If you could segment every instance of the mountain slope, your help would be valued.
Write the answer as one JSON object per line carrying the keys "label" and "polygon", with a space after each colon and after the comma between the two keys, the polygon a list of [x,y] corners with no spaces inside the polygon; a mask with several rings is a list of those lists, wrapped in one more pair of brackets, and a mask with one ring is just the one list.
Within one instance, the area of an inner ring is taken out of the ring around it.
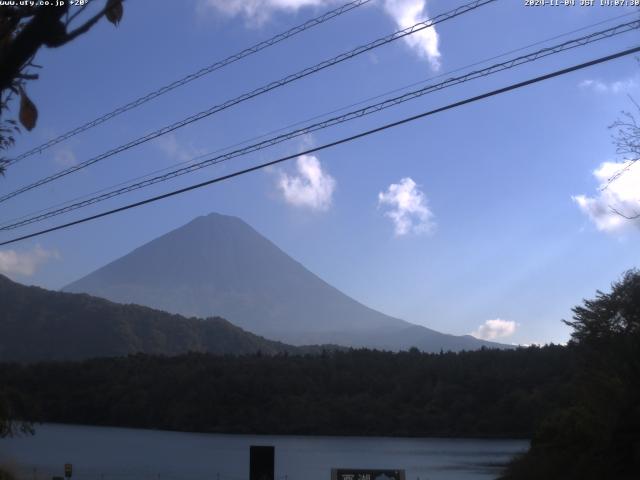
{"label": "mountain slope", "polygon": [[323,343],[396,349],[414,346],[429,351],[470,349],[498,345],[468,337],[447,335],[385,315],[361,304],[325,282],[287,255],[275,245],[237,217],[211,214],[201,217],[148,243],[66,287],[65,291],[87,293],[122,303],[136,303],[183,315],[203,317],[218,315],[248,330],[264,336],[295,344]]}
{"label": "mountain slope", "polygon": [[287,353],[305,353],[315,348],[301,349],[262,338],[245,331],[220,318],[211,318],[204,320],[184,317],[136,305],[122,305],[84,294],[75,294],[50,291],[36,287],[23,286],[0,275],[0,362],[12,361],[25,362],[51,360],[74,360],[104,356],[118,356],[136,353],[175,355],[193,351],[220,354],[248,354],[260,351],[266,354]]}

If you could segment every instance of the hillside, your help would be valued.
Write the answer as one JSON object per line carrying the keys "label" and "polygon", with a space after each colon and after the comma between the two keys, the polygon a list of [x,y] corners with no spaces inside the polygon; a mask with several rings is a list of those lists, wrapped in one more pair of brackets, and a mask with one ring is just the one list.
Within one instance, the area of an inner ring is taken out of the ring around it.
{"label": "hillside", "polygon": [[0,361],[14,361],[25,362],[67,359],[71,360],[107,356],[119,356],[136,353],[175,355],[192,351],[219,354],[247,354],[259,352],[267,354],[315,351],[312,347],[301,349],[265,339],[245,331],[221,318],[209,318],[205,320],[180,316],[137,305],[122,305],[84,294],[75,294],[50,291],[36,287],[29,287],[18,284],[0,274]]}
{"label": "hillside", "polygon": [[220,316],[243,328],[260,335],[296,345],[330,343],[348,346],[380,348],[394,350],[407,349],[413,346],[425,351],[476,349],[482,346],[501,347],[505,345],[478,340],[473,337],[448,335],[380,313],[354,300],[318,277],[239,218],[210,213],[207,217],[198,217],[186,225],[153,240],[66,287],[65,291],[87,293],[121,303],[135,303],[182,315],[199,317]]}

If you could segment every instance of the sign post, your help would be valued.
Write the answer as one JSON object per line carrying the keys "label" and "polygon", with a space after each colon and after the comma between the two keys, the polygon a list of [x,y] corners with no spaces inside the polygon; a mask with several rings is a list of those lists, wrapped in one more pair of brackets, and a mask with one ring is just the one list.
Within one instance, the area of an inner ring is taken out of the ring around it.
{"label": "sign post", "polygon": [[331,480],[405,480],[405,470],[401,469],[393,470],[358,469],[341,468],[332,469],[332,473]]}
{"label": "sign post", "polygon": [[250,480],[274,480],[275,454],[275,446],[250,446]]}

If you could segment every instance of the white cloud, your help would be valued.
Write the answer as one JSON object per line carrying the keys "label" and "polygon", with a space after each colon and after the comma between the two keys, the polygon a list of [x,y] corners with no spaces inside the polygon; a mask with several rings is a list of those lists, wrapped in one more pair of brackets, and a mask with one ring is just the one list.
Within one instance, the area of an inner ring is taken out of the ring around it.
{"label": "white cloud", "polygon": [[400,180],[399,184],[391,184],[386,191],[378,193],[378,201],[379,205],[392,207],[384,214],[393,221],[396,235],[400,236],[412,233],[430,233],[435,229],[434,215],[428,207],[426,197],[415,182],[411,178],[407,177]]}
{"label": "white cloud", "polygon": [[611,94],[627,93],[637,88],[640,84],[638,77],[633,77],[626,79],[607,83],[599,80],[587,79],[579,83],[578,87],[585,89],[589,89],[598,93],[613,93]]}
{"label": "white cloud", "polygon": [[77,160],[75,154],[72,150],[67,147],[57,148],[54,152],[54,162],[59,165],[63,167],[69,167],[77,164]]}
{"label": "white cloud", "polygon": [[18,274],[16,275],[30,276],[34,274],[40,266],[50,260],[59,258],[58,252],[54,250],[52,251],[46,250],[37,245],[32,251],[18,252],[14,250],[0,250],[0,273],[7,275]]}
{"label": "white cloud", "polygon": [[[392,17],[400,29],[407,28],[419,22],[424,21],[428,18],[426,7],[426,0],[385,0],[384,5],[385,9]],[[427,59],[434,70],[438,70],[440,67],[439,36],[434,26],[433,26],[404,37],[404,41],[418,53],[422,57]]]}
{"label": "white cloud", "polygon": [[321,163],[316,156],[310,155],[302,155],[297,158],[296,163],[297,175],[290,175],[283,172],[280,176],[278,186],[287,202],[293,205],[301,207],[306,207],[315,210],[328,210],[332,202],[332,198],[336,185],[335,179],[330,175],[323,171]]}
{"label": "white cloud", "polygon": [[[640,221],[630,220],[616,213],[613,209],[627,216],[633,216],[640,213],[640,166],[637,162],[633,164],[629,162],[603,162],[593,173],[599,184],[599,191],[592,197],[584,195],[576,195],[571,198],[595,225],[598,230],[612,233],[621,231],[632,226],[640,226]],[[617,176],[610,184],[609,181],[613,176]]]}
{"label": "white cloud", "polygon": [[[276,11],[295,12],[304,7],[321,7],[326,8],[336,4],[344,3],[344,0],[201,0],[200,8],[212,8],[229,16],[243,16],[249,26],[259,26],[270,18]],[[382,4],[385,12],[392,17],[396,25],[400,29],[407,28],[428,18],[426,7],[427,0],[383,0]],[[404,41],[422,57],[428,60],[433,69],[437,70],[440,66],[439,38],[434,26],[404,37]]]}
{"label": "white cloud", "polygon": [[295,12],[304,7],[314,7],[327,5],[332,3],[336,3],[336,0],[201,0],[201,7],[212,7],[226,15],[231,16],[244,16],[250,26],[258,26],[268,20],[273,13],[278,10],[282,10],[290,12]]}
{"label": "white cloud", "polygon": [[517,326],[516,322],[507,320],[497,319],[491,319],[493,320],[488,320],[478,327],[479,328],[470,334],[475,337],[484,340],[494,340],[511,336],[514,334]]}
{"label": "white cloud", "polygon": [[156,144],[167,157],[178,162],[186,162],[196,158],[204,153],[204,150],[195,148],[191,145],[186,145],[178,141],[177,137],[172,133],[159,137],[155,140]]}

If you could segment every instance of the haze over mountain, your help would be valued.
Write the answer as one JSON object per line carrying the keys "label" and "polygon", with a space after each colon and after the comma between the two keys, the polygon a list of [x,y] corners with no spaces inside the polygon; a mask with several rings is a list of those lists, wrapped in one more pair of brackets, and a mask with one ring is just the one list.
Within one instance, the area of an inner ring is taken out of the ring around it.
{"label": "haze over mountain", "polygon": [[121,356],[137,353],[176,355],[192,352],[220,354],[253,354],[259,351],[268,355],[287,352],[292,354],[319,353],[323,347],[295,347],[263,338],[245,331],[221,318],[209,318],[205,319],[189,318],[136,305],[124,305],[87,295],[51,291],[36,287],[29,287],[13,282],[0,274],[0,362],[16,361],[23,362],[58,360],[80,360],[94,357]]}
{"label": "haze over mountain", "polygon": [[448,335],[389,316],[369,308],[344,294],[312,273],[239,218],[214,213],[197,219],[146,244],[64,288],[68,292],[87,293],[121,303],[133,303],[187,316],[205,317],[220,316],[245,329],[266,337],[297,345],[329,343],[350,346],[363,346],[399,350],[415,346],[425,351],[475,349],[484,346],[504,346],[496,343],[482,341],[470,336]]}

